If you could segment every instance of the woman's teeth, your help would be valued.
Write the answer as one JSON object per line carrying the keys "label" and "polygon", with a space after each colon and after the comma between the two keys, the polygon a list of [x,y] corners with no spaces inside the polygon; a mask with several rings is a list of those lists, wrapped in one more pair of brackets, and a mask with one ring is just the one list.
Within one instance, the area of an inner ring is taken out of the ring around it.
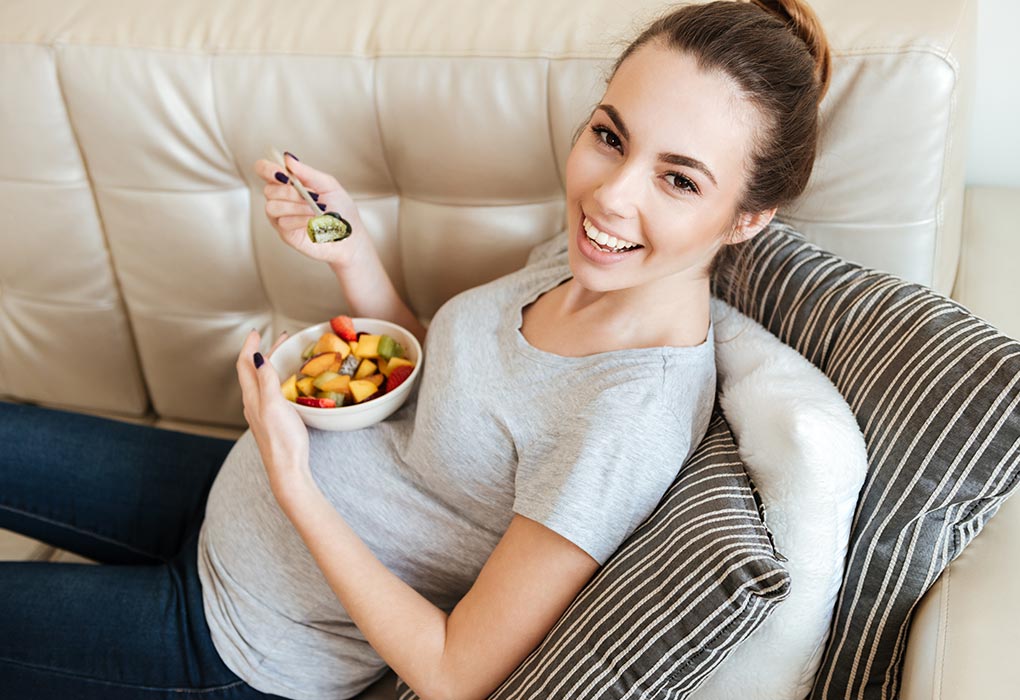
{"label": "woman's teeth", "polygon": [[585,217],[582,224],[588,238],[602,250],[609,252],[619,252],[640,246],[638,244],[616,238],[599,230]]}

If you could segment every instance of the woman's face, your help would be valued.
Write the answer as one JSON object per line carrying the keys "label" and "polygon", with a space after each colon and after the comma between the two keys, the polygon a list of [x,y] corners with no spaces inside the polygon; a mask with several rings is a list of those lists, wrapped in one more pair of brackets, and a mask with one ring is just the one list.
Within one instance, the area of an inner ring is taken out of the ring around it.
{"label": "woman's face", "polygon": [[[757,115],[752,106],[740,99],[732,82],[716,73],[703,73],[689,57],[651,42],[637,50],[622,63],[567,159],[566,179],[570,266],[576,281],[593,292],[637,287],[662,280],[697,279],[710,262],[731,228]],[[599,231],[619,239],[615,247],[638,244],[621,252],[596,251],[586,232],[593,225],[591,233],[604,240]],[[755,225],[751,235],[768,221],[741,219]]]}

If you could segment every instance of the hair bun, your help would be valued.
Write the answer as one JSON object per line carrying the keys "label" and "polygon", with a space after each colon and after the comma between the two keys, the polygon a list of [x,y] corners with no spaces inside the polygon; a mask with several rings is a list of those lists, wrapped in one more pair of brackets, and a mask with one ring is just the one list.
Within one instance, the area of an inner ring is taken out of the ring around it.
{"label": "hair bun", "polygon": [[819,85],[819,103],[826,93],[831,79],[831,54],[830,47],[821,23],[816,13],[804,0],[749,0],[754,4],[783,21],[806,45],[815,61],[815,75]]}

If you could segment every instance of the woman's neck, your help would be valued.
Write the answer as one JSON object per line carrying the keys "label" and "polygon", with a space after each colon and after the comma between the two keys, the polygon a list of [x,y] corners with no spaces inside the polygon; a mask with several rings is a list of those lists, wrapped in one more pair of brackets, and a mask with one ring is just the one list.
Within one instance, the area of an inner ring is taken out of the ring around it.
{"label": "woman's neck", "polygon": [[667,345],[683,347],[698,345],[706,339],[710,316],[710,284],[707,278],[693,280],[668,278],[637,287],[606,291],[595,291],[584,288],[574,277],[549,293],[555,293],[550,304],[550,313],[567,327],[596,329],[601,333],[609,333],[629,347],[652,347]]}

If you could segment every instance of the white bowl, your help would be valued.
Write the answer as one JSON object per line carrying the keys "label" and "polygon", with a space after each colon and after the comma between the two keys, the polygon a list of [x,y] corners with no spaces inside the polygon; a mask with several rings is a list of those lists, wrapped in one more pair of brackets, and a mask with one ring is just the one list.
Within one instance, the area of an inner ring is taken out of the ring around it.
{"label": "white bowl", "polygon": [[[334,408],[321,408],[292,404],[306,425],[325,431],[348,431],[361,429],[384,420],[403,405],[420,373],[422,350],[416,337],[404,328],[385,320],[365,318],[352,318],[355,331],[373,334],[388,334],[403,346],[409,360],[415,364],[409,378],[393,391],[359,404],[352,404]],[[299,371],[304,362],[300,355],[308,344],[319,339],[325,332],[333,332],[328,321],[301,330],[282,343],[273,353],[269,359],[282,382]]]}

